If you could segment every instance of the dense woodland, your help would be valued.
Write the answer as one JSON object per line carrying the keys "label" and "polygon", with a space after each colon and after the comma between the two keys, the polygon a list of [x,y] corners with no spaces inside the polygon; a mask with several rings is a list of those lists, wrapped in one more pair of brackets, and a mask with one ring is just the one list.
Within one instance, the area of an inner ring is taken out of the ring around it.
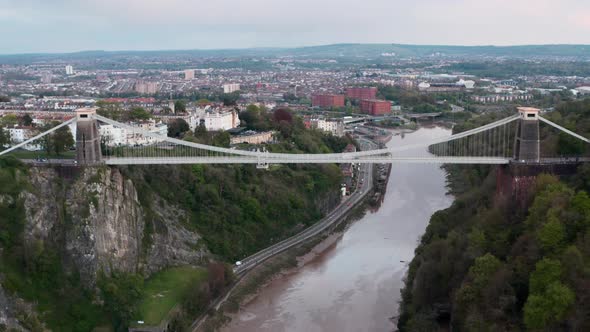
{"label": "dense woodland", "polygon": [[[453,206],[434,214],[410,265],[403,290],[398,327],[401,331],[430,331],[443,330],[466,331],[590,331],[590,196],[590,165],[578,167],[577,175],[559,178],[551,175],[539,175],[525,200],[521,202],[496,196],[495,167],[449,167],[449,187],[457,196]],[[590,100],[561,104],[554,113],[545,115],[587,137],[590,133]],[[552,147],[570,152],[587,153],[587,146],[568,145],[569,139],[561,136],[556,137],[550,132],[543,132],[545,141],[563,141]],[[473,119],[455,130],[465,130],[476,125],[478,121],[489,122],[493,119]]]}

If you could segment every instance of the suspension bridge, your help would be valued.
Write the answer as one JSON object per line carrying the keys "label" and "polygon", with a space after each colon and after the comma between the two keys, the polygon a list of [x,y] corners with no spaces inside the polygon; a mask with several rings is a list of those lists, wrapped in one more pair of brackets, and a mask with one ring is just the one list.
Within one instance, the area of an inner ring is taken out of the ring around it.
{"label": "suspension bridge", "polygon": [[[542,147],[540,124],[546,125],[557,131],[571,136],[587,144],[590,140],[542,117],[539,110],[534,108],[520,107],[517,114],[483,126],[446,137],[435,139],[427,143],[356,152],[315,154],[295,153],[274,153],[258,150],[250,151],[206,145],[170,137],[138,126],[119,122],[97,114],[95,108],[84,108],[77,110],[74,118],[64,122],[49,130],[0,152],[0,156],[7,155],[35,142],[65,126],[76,123],[76,164],[81,165],[96,165],[101,164],[116,165],[181,164],[255,164],[262,169],[271,164],[320,163],[424,163],[447,164],[506,164],[513,163],[536,164],[547,164],[590,161],[586,156],[571,156],[567,158],[549,155]],[[118,133],[118,139],[114,139],[114,132]],[[110,130],[100,130],[104,126]]]}

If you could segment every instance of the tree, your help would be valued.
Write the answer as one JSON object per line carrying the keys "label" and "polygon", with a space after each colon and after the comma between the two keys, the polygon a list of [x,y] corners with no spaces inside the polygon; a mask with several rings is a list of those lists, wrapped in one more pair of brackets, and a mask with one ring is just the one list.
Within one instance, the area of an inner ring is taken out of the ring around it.
{"label": "tree", "polygon": [[590,216],[590,197],[586,191],[579,191],[574,197],[572,200],[572,207],[579,213],[583,215]]}
{"label": "tree", "polygon": [[40,144],[44,152],[49,155],[50,154],[54,151],[53,146],[53,141],[51,135],[46,135],[40,139]]}
{"label": "tree", "polygon": [[478,228],[474,227],[472,231],[468,234],[469,244],[469,246],[472,251],[479,252],[485,249],[486,245],[486,239],[485,232],[482,230]]}
{"label": "tree", "polygon": [[283,95],[283,99],[288,102],[295,102],[299,100],[299,99],[295,94],[291,93],[284,93]]}
{"label": "tree", "polygon": [[256,105],[254,104],[250,104],[246,107],[246,111],[249,112],[260,112],[260,108]]}
{"label": "tree", "polygon": [[529,288],[529,293],[541,293],[545,291],[545,287],[551,283],[560,280],[562,271],[561,263],[557,260],[548,258],[545,258],[538,262],[537,262],[535,271],[531,273],[530,277]]}
{"label": "tree", "polygon": [[226,147],[226,148],[230,146],[231,137],[229,133],[225,131],[219,131],[213,136],[212,140],[212,144],[215,146],[222,147]]}
{"label": "tree", "polygon": [[103,101],[99,101],[95,104],[98,108],[96,113],[100,115],[117,121],[122,119],[124,111],[122,107],[117,103],[110,103]]}
{"label": "tree", "polygon": [[237,102],[240,96],[239,92],[233,92],[235,93],[226,94],[224,93],[221,98],[225,106],[233,106],[237,105]]}
{"label": "tree", "polygon": [[486,255],[476,258],[474,265],[469,269],[469,275],[473,280],[474,285],[477,289],[481,289],[488,281],[495,272],[500,268],[502,264],[493,254],[487,253]]}
{"label": "tree", "polygon": [[9,102],[11,101],[10,97],[6,96],[0,96],[0,102]]}
{"label": "tree", "polygon": [[558,147],[558,154],[566,156],[577,156],[583,154],[586,146],[584,142],[579,139],[573,137],[566,133],[560,132],[559,136]]}
{"label": "tree", "polygon": [[181,119],[175,119],[175,120],[169,123],[168,126],[168,136],[170,137],[174,137],[178,138],[180,137],[186,132],[190,130],[189,125],[185,120]]}
{"label": "tree", "polygon": [[185,323],[185,318],[182,312],[177,312],[172,318],[169,322],[167,327],[167,331],[170,332],[180,332],[185,331],[187,327]]}
{"label": "tree", "polygon": [[55,153],[58,155],[74,146],[75,142],[69,127],[66,126],[59,129],[54,132],[51,139],[53,142],[52,147]]}
{"label": "tree", "polygon": [[246,109],[239,114],[240,120],[243,124],[242,125],[251,130],[268,130],[271,125],[269,116],[265,108],[250,104]]}
{"label": "tree", "polygon": [[[53,147],[54,141],[53,137],[55,133],[47,135],[43,136],[40,140],[40,143],[42,147],[46,154],[50,154],[56,150]],[[41,131],[44,132],[60,124],[56,121],[52,121],[51,123],[47,123],[41,127]]]}
{"label": "tree", "polygon": [[285,121],[289,123],[293,123],[293,116],[290,110],[288,109],[280,108],[276,110],[275,110],[273,114],[273,119],[276,123],[280,123],[281,121]]}
{"label": "tree", "polygon": [[25,114],[21,119],[21,121],[22,125],[27,126],[31,126],[33,124],[33,120],[31,116],[29,114]]}
{"label": "tree", "polygon": [[254,129],[259,121],[259,116],[260,118],[258,106],[252,104],[247,106],[246,110],[243,111],[239,113],[240,123],[241,121],[242,126],[246,126],[249,129]]}
{"label": "tree", "polygon": [[1,125],[5,127],[12,127],[18,124],[18,118],[16,115],[12,114],[10,114],[3,116],[0,120],[0,125]]}
{"label": "tree", "polygon": [[123,330],[133,317],[135,313],[138,300],[140,299],[143,291],[143,279],[140,275],[118,272],[114,272],[110,277],[103,274],[99,276],[98,284],[104,303],[104,308],[109,311],[112,317],[114,325],[119,329],[116,330]]}
{"label": "tree", "polygon": [[423,103],[425,104],[420,104],[416,106],[412,109],[412,112],[417,113],[435,113],[439,111],[439,110],[436,106],[429,104]]}
{"label": "tree", "polygon": [[194,133],[195,138],[200,139],[198,140],[203,140],[207,139],[208,135],[208,132],[206,126],[205,127],[204,123],[200,123],[195,130],[195,135]]}
{"label": "tree", "polygon": [[174,102],[175,113],[182,113],[186,112],[186,106],[185,102],[181,100],[178,100]]}
{"label": "tree", "polygon": [[10,144],[10,137],[8,131],[4,130],[1,126],[0,128],[0,151],[3,150],[4,150],[4,148]]}
{"label": "tree", "polygon": [[562,319],[569,308],[574,302],[575,296],[571,290],[560,282],[557,281],[550,284],[543,294],[536,294],[530,295],[524,307],[524,321],[527,328],[536,330],[539,329],[545,329],[549,325]]}
{"label": "tree", "polygon": [[147,120],[151,118],[151,114],[141,107],[135,107],[131,109],[131,110],[127,115],[127,120]]}
{"label": "tree", "polygon": [[279,121],[278,127],[282,137],[285,139],[287,139],[291,137],[293,133],[293,127],[289,122],[285,121],[281,121],[280,123]]}
{"label": "tree", "polygon": [[193,283],[187,291],[186,296],[184,297],[182,305],[184,310],[188,313],[189,316],[193,316],[206,309],[208,304],[211,300],[211,292],[208,284]]}
{"label": "tree", "polygon": [[549,216],[547,222],[542,226],[537,235],[543,249],[549,252],[554,252],[558,250],[562,245],[565,238],[565,230],[563,224],[554,216]]}
{"label": "tree", "polygon": [[211,292],[214,297],[218,296],[226,285],[225,274],[225,269],[224,264],[220,263],[213,262],[208,264],[208,285]]}
{"label": "tree", "polygon": [[541,329],[545,327],[549,319],[548,312],[550,310],[547,306],[547,302],[542,296],[538,295],[532,295],[528,297],[528,298],[524,308],[524,321],[526,326],[530,329]]}

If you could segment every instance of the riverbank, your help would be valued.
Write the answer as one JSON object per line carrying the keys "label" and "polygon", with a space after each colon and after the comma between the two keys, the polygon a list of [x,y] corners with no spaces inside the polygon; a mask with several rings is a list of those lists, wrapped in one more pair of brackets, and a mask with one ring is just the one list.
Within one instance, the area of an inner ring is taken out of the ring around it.
{"label": "riverbank", "polygon": [[241,308],[256,300],[265,287],[278,280],[295,274],[303,267],[312,262],[322,254],[334,246],[343,235],[348,227],[355,221],[362,218],[368,206],[363,200],[343,218],[328,229],[300,245],[287,250],[265,261],[246,273],[236,284],[229,295],[217,310],[212,311],[200,325],[192,331],[196,331],[229,331],[233,331],[232,322],[248,320],[248,314],[240,311]]}
{"label": "riverbank", "polygon": [[[363,210],[363,216],[343,229],[341,235],[332,237],[314,250],[310,260],[299,266],[296,257],[291,257],[289,269],[257,287],[258,292],[237,305],[231,322],[225,321],[223,331],[345,331],[383,331],[395,328],[390,319],[396,313],[399,296],[408,262],[413,256],[417,242],[425,230],[432,213],[450,205],[452,197],[446,195],[445,173],[438,165],[420,164],[396,164],[391,170],[382,204],[379,209]],[[449,135],[449,130],[441,128],[422,129],[410,134],[393,136],[387,146],[411,145]],[[310,246],[299,257],[312,250],[319,242]]]}
{"label": "riverbank", "polygon": [[[360,179],[358,189],[340,203],[336,208],[317,223],[290,238],[284,240],[260,251],[242,260],[239,265],[234,267],[234,272],[240,277],[227,292],[225,296],[217,300],[209,306],[208,313],[214,310],[220,309],[232,296],[240,285],[249,275],[254,270],[259,270],[260,265],[266,266],[269,260],[282,255],[284,251],[292,252],[291,249],[296,249],[302,246],[308,247],[307,244],[324,235],[328,234],[346,219],[364,200],[370,194],[374,177],[372,165],[364,164],[358,170],[357,179]],[[192,331],[201,330],[201,326],[206,326],[202,323],[210,317],[199,317],[192,325]],[[378,147],[372,142],[365,139],[361,139],[361,144],[364,149],[373,149]],[[217,321],[223,321],[224,317],[221,315]],[[282,262],[281,266],[285,267],[293,265],[286,265]],[[255,288],[259,286],[255,285],[247,288]],[[272,269],[277,269],[273,264]],[[262,284],[259,281],[257,285]],[[365,183],[362,179],[366,179]]]}

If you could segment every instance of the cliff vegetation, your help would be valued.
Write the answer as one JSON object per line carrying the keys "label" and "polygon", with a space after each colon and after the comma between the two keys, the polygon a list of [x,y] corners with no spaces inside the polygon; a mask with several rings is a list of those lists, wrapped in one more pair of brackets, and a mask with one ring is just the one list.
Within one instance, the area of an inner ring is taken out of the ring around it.
{"label": "cliff vegetation", "polygon": [[[590,170],[588,165],[579,166],[575,175],[560,178],[545,174],[537,177],[527,196],[520,201],[500,198],[496,195],[496,170],[488,167],[449,167],[449,186],[457,197],[452,207],[434,214],[410,265],[403,290],[398,327],[401,331],[435,331],[439,330],[472,331],[590,331],[590,283]],[[587,137],[590,131],[590,101],[580,101],[560,105],[555,112],[545,115],[553,120]],[[587,147],[579,144],[568,137],[545,131],[541,134],[545,142],[556,142],[551,148],[554,153],[587,153]],[[466,123],[462,128],[467,130],[472,124]]]}

